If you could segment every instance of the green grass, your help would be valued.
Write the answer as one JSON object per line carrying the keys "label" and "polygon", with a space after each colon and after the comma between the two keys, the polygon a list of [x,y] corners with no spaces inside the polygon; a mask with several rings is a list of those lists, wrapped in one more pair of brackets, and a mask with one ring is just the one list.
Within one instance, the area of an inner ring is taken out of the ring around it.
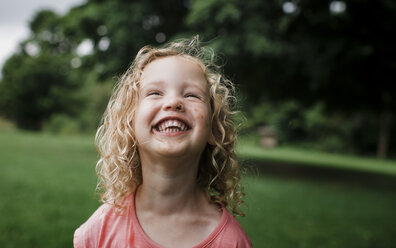
{"label": "green grass", "polygon": [[[90,216],[99,204],[94,193],[96,181],[94,168],[97,157],[93,145],[93,137],[69,137],[38,134],[15,131],[0,131],[0,192],[1,196],[0,207],[0,247],[72,247],[72,236],[75,229]],[[240,219],[241,224],[251,238],[255,247],[396,247],[396,228],[394,224],[396,219],[396,200],[394,188],[360,186],[337,182],[325,181],[245,176],[243,182],[245,186],[247,207],[244,209],[247,216]],[[247,151],[245,156],[250,156]]]}
{"label": "green grass", "polygon": [[266,148],[260,147],[251,142],[242,139],[239,143],[238,150],[239,154],[242,158],[265,162],[270,162],[300,164],[339,169],[344,169],[384,174],[396,176],[396,160],[389,160],[348,155],[335,154],[296,148],[292,147],[286,147]]}
{"label": "green grass", "polygon": [[73,230],[99,205],[95,199],[94,190],[96,181],[94,168],[96,156],[93,146],[92,139],[73,137],[59,137],[18,132],[0,132],[0,192],[1,196],[0,207],[0,247],[72,247],[72,240]]}
{"label": "green grass", "polygon": [[261,177],[244,179],[246,190],[246,217],[238,219],[251,239],[255,247],[323,247],[357,247],[361,248],[376,247],[396,247],[396,228],[395,224],[396,218],[396,203],[395,190],[353,186],[339,183],[310,181]]}

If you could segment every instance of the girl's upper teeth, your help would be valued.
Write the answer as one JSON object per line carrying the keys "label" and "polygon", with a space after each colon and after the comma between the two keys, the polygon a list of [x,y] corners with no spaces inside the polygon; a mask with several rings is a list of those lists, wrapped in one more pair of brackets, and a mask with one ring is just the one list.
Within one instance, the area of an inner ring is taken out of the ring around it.
{"label": "girl's upper teeth", "polygon": [[169,132],[169,131],[173,132],[178,131],[185,131],[187,128],[187,126],[182,122],[178,120],[166,120],[158,125],[158,130],[160,131],[164,131]]}

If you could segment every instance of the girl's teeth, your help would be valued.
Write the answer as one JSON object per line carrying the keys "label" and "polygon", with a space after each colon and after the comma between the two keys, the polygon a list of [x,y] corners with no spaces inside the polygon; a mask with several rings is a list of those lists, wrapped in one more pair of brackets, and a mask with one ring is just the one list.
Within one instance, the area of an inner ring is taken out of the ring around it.
{"label": "girl's teeth", "polygon": [[183,131],[182,129],[175,127],[168,127],[170,128],[165,128],[163,129],[159,128],[158,130],[161,132],[169,133],[174,132]]}
{"label": "girl's teeth", "polygon": [[162,123],[158,126],[158,131],[163,132],[169,133],[170,132],[184,131],[187,130],[187,126],[183,123],[179,121],[175,120],[169,120]]}

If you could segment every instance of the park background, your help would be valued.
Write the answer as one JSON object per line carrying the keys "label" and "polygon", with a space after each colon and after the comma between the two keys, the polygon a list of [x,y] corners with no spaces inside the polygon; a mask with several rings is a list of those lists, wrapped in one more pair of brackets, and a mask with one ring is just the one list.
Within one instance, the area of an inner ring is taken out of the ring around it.
{"label": "park background", "polygon": [[94,0],[83,2],[60,14],[50,9],[38,10],[29,21],[30,35],[18,44],[18,49],[6,61],[2,67],[0,83],[0,206],[0,247],[71,247],[73,231],[100,205],[95,192],[95,163],[98,158],[94,145],[94,134],[118,76],[127,69],[139,49],[148,44],[156,46],[180,38],[188,38],[198,34],[205,45],[214,49],[219,55],[218,62],[224,65],[224,72],[238,87],[235,121],[239,127],[238,153],[244,174],[242,179],[246,194],[245,218],[238,218],[256,247],[396,247],[396,132],[394,127],[395,105],[396,40],[393,34],[396,26],[396,2],[389,0],[314,1],[248,0],[200,0],[134,1]]}

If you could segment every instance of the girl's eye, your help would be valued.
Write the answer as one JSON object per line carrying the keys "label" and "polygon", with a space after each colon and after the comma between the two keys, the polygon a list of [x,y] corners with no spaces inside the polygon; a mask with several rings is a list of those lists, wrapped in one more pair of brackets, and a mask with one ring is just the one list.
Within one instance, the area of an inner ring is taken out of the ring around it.
{"label": "girl's eye", "polygon": [[191,98],[189,97],[196,98],[200,99],[200,97],[194,94],[188,94],[184,96],[187,98]]}
{"label": "girl's eye", "polygon": [[147,96],[151,96],[160,95],[160,92],[156,91],[150,91],[152,92],[148,92],[147,95]]}

